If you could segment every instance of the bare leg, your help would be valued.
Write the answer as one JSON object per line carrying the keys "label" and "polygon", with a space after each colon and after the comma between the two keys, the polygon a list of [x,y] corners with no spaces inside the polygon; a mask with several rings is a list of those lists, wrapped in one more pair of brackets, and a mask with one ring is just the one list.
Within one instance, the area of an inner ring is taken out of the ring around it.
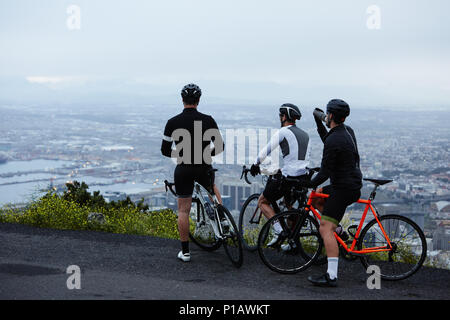
{"label": "bare leg", "polygon": [[183,242],[185,241],[189,241],[189,216],[192,202],[192,198],[188,198],[179,198],[178,201],[178,228],[180,236],[180,240]]}
{"label": "bare leg", "polygon": [[258,200],[258,206],[261,210],[261,211],[267,219],[269,219],[275,215],[275,212],[270,203],[263,195],[264,194],[261,194]]}
{"label": "bare leg", "polygon": [[[315,198],[313,199],[312,200],[312,206],[316,209],[321,213],[323,212],[324,207],[326,199],[324,198]],[[322,193],[322,188],[321,188],[317,190],[318,193]]]}
{"label": "bare leg", "polygon": [[214,183],[213,188],[213,189],[215,196],[216,196],[219,203],[220,204],[222,204],[222,200],[220,192],[216,185]]}
{"label": "bare leg", "polygon": [[321,222],[319,231],[323,240],[327,255],[328,258],[332,258],[340,256],[339,255],[339,249],[337,241],[334,235],[334,232],[337,226],[333,223],[329,221],[325,220],[322,219]]}

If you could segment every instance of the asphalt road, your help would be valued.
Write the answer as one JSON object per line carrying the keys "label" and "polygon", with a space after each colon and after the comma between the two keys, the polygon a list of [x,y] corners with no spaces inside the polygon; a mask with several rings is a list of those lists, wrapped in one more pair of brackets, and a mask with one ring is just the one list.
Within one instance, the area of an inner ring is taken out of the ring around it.
{"label": "asphalt road", "polygon": [[[191,244],[191,262],[183,263],[176,258],[180,246],[178,241],[152,237],[114,234],[86,231],[42,229],[22,225],[0,224],[0,299],[152,299],[165,300],[192,299],[271,300],[312,299],[316,300],[345,299],[383,300],[388,299],[449,299],[450,270],[423,268],[411,278],[397,282],[382,282],[379,290],[369,290],[366,285],[367,275],[359,261],[349,262],[339,259],[339,286],[335,288],[321,288],[312,286],[307,280],[308,275],[318,275],[325,271],[325,266],[315,266],[295,275],[283,275],[272,272],[261,262],[257,253],[245,252],[244,264],[239,270],[232,266],[222,248],[215,252],[205,252]],[[70,275],[65,272],[70,265],[78,265],[81,270],[81,289],[68,290],[66,283]]]}

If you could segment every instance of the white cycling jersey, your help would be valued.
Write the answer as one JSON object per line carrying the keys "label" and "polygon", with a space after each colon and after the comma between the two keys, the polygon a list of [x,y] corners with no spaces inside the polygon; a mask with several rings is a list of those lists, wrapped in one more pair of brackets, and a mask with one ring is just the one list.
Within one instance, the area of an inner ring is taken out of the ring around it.
{"label": "white cycling jersey", "polygon": [[274,134],[269,142],[260,152],[256,160],[256,164],[258,165],[263,162],[266,157],[270,155],[279,145],[281,148],[283,159],[283,164],[281,171],[284,176],[300,176],[308,173],[306,168],[308,167],[310,154],[309,141],[309,135],[303,130],[294,125],[290,125],[281,128],[278,132]]}

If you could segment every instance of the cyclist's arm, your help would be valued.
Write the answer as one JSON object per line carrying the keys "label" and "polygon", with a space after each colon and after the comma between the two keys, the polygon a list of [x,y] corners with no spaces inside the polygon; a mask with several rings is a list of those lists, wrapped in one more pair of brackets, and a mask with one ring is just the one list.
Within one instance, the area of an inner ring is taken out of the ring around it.
{"label": "cyclist's arm", "polygon": [[212,129],[216,130],[216,134],[211,136],[211,141],[214,145],[214,146],[211,152],[211,156],[215,156],[223,152],[225,146],[223,138],[218,128],[216,121],[211,117],[212,123]]}
{"label": "cyclist's arm", "polygon": [[281,135],[279,130],[277,133],[272,136],[270,141],[269,142],[259,153],[255,163],[257,165],[261,164],[266,158],[266,157],[270,155],[272,151],[276,149],[279,146],[282,139],[282,133]]}
{"label": "cyclist's arm", "polygon": [[360,158],[357,143],[355,135],[353,130],[351,127],[347,126],[344,124],[346,130],[349,134],[351,139],[351,141],[354,145],[355,149],[355,159],[357,167],[359,168],[360,164]]}
{"label": "cyclist's arm", "polygon": [[321,138],[322,141],[325,142],[325,136],[326,136],[328,132],[325,126],[322,121],[314,117],[317,127],[317,129],[318,133]]}
{"label": "cyclist's arm", "polygon": [[173,129],[170,124],[170,122],[167,122],[164,132],[162,140],[161,149],[161,153],[165,156],[170,158],[172,154],[172,150],[173,140],[171,136],[172,136]]}

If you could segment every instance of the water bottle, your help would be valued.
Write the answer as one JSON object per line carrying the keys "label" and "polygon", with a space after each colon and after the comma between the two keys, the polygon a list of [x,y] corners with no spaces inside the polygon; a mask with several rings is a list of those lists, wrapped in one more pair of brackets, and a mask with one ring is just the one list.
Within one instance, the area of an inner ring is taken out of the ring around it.
{"label": "water bottle", "polygon": [[208,216],[211,220],[214,220],[214,210],[211,205],[210,203],[205,203],[204,206],[206,212]]}
{"label": "water bottle", "polygon": [[326,121],[326,115],[321,109],[317,108],[316,107],[313,113],[314,117],[318,118],[319,119],[324,122]]}
{"label": "water bottle", "polygon": [[341,225],[337,225],[339,226],[335,229],[336,234],[344,241],[348,240],[348,238],[349,238],[347,233],[346,233]]}

